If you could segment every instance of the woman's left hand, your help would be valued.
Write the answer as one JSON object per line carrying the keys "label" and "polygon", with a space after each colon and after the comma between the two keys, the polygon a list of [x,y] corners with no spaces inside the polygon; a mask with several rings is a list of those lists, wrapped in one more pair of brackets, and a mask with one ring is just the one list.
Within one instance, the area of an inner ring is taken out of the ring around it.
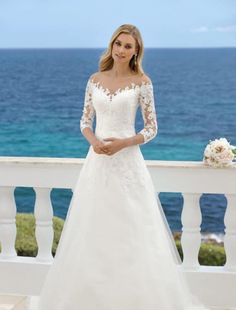
{"label": "woman's left hand", "polygon": [[125,148],[125,146],[124,139],[114,138],[115,137],[112,137],[108,138],[102,140],[104,141],[110,141],[110,143],[106,144],[103,148],[108,156],[112,155],[124,148]]}

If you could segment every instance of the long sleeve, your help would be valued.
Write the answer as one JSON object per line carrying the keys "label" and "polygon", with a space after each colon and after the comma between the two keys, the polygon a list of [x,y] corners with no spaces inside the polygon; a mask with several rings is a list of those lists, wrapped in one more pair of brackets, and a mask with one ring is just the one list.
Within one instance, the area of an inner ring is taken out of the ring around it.
{"label": "long sleeve", "polygon": [[151,140],[157,135],[158,129],[157,117],[156,115],[154,98],[153,89],[152,83],[143,83],[140,89],[139,102],[143,119],[144,123],[144,128],[139,132],[138,133],[143,135],[144,137],[144,144]]}
{"label": "long sleeve", "polygon": [[84,128],[89,127],[92,131],[93,129],[93,122],[95,114],[95,111],[92,100],[92,87],[89,79],[86,86],[85,92],[84,105],[81,119],[80,120],[80,128],[81,132],[82,132]]}

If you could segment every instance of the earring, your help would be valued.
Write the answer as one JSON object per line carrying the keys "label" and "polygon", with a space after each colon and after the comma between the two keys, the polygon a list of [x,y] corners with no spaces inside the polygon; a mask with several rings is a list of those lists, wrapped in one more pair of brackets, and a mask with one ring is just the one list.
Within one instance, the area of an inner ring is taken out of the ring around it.
{"label": "earring", "polygon": [[134,64],[136,67],[137,63],[137,54],[135,54],[134,57]]}

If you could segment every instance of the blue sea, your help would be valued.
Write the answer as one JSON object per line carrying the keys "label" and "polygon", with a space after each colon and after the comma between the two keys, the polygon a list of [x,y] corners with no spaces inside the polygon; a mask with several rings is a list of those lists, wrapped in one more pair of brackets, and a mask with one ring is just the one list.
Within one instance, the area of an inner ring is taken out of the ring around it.
{"label": "blue sea", "polygon": [[[0,49],[0,156],[72,157],[85,157],[90,146],[80,132],[79,121],[82,114],[85,86],[90,75],[98,70],[98,60],[104,49]],[[144,71],[152,78],[159,130],[155,139],[141,147],[145,159],[166,160],[181,160],[200,161],[205,147],[210,139],[224,137],[236,146],[236,48],[188,48],[184,49],[146,48],[143,64]],[[226,209],[226,199],[224,195],[215,195],[203,193],[200,200],[203,217],[201,228],[203,232],[224,233],[223,217]],[[181,193],[161,193],[160,198],[170,226],[173,231],[181,231],[181,226],[180,218],[183,202]],[[34,207],[35,195],[32,188],[18,188],[14,191],[18,212],[33,212]],[[71,190],[54,190],[51,195],[55,215],[65,219],[71,197]],[[140,130],[144,124],[139,110],[136,121],[136,129]]]}

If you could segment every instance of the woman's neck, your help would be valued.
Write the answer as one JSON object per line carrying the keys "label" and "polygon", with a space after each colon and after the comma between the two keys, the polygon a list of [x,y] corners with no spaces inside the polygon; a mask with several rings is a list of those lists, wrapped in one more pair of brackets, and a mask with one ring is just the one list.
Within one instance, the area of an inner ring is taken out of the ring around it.
{"label": "woman's neck", "polygon": [[112,78],[116,78],[118,79],[122,78],[126,78],[130,76],[134,75],[134,74],[131,70],[129,66],[126,65],[128,64],[121,65],[123,64],[117,64],[115,62],[111,70],[108,71],[110,71],[110,75]]}

